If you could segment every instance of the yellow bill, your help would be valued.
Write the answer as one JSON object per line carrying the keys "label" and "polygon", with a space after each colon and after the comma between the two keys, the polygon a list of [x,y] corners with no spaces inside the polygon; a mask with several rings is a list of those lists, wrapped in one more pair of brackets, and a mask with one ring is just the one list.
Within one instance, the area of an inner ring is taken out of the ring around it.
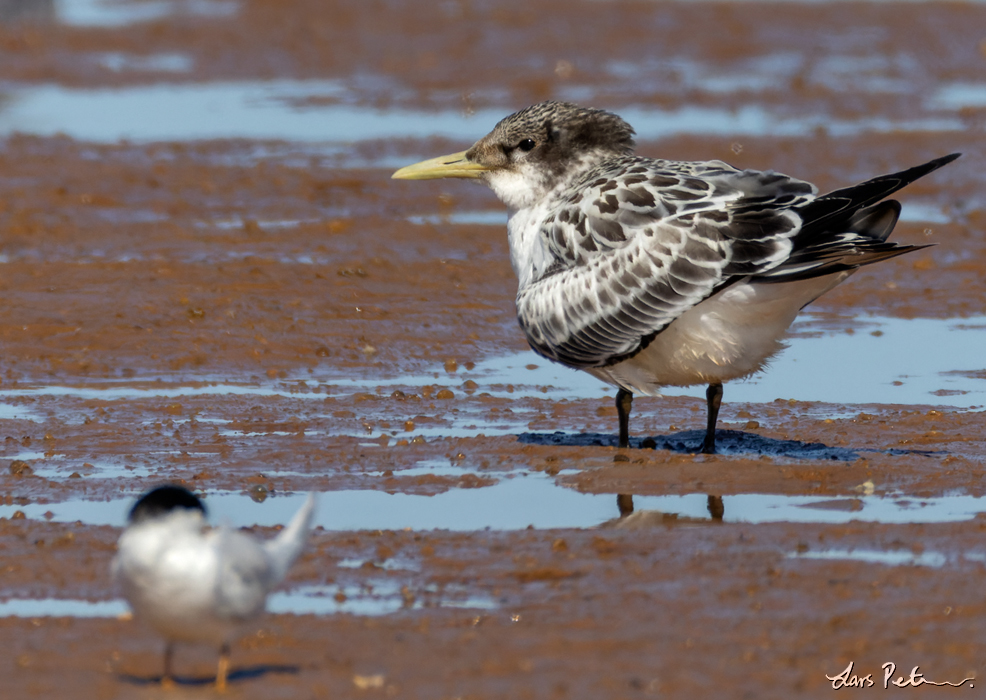
{"label": "yellow bill", "polygon": [[478,178],[489,169],[484,166],[470,161],[466,157],[466,151],[438,157],[401,168],[392,175],[392,179],[418,180],[448,178]]}

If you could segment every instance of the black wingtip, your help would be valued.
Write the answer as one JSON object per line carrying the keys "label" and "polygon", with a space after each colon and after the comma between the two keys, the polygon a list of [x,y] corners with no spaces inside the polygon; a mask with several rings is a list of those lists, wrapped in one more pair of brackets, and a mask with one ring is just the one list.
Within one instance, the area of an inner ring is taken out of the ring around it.
{"label": "black wingtip", "polygon": [[948,155],[934,159],[925,163],[894,174],[882,176],[869,181],[875,183],[884,183],[894,181],[898,181],[891,192],[882,196],[888,196],[894,192],[910,183],[935,171],[952,162],[960,157],[961,153],[953,153]]}
{"label": "black wingtip", "polygon": [[923,170],[925,174],[938,169],[958,159],[963,154],[956,152],[930,161],[923,165],[910,170]]}
{"label": "black wingtip", "polygon": [[186,488],[176,485],[164,485],[153,489],[145,493],[132,508],[128,516],[129,524],[135,524],[163,516],[177,508],[181,508],[201,511],[204,516],[207,510],[201,500]]}
{"label": "black wingtip", "polygon": [[833,224],[838,218],[874,204],[890,196],[911,183],[950,163],[960,157],[961,153],[953,153],[895,173],[879,176],[859,184],[827,193],[801,207],[800,211],[807,224],[811,224],[815,227]]}

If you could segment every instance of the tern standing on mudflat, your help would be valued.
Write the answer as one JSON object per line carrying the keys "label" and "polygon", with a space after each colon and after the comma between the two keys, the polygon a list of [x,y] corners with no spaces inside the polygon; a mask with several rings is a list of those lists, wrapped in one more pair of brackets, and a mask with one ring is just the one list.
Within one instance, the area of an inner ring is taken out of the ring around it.
{"label": "tern standing on mudflat", "polygon": [[394,174],[395,179],[479,178],[509,207],[508,234],[512,264],[519,280],[516,313],[532,349],[548,359],[585,371],[616,387],[621,447],[629,446],[628,422],[633,393],[658,396],[661,386],[707,385],[708,422],[702,452],[715,452],[715,428],[724,382],[756,373],[784,346],[781,338],[802,308],[849,277],[859,267],[924,247],[887,242],[900,214],[900,203],[884,199],[904,186],[959,157],[955,154],[821,196],[812,184],[771,171],[740,170],[720,161],[680,162],[634,156],[633,129],[616,114],[566,103],[542,102],[508,116],[468,150],[405,167]]}
{"label": "tern standing on mudflat", "polygon": [[311,494],[289,524],[273,539],[264,542],[226,526],[211,530],[207,525],[205,508],[200,499],[183,487],[170,485],[156,488],[143,495],[131,510],[127,527],[120,538],[112,569],[136,618],[149,625],[166,640],[162,685],[172,685],[172,656],[175,643],[207,643],[221,649],[215,687],[225,692],[229,665],[230,643],[244,632],[265,610],[267,596],[285,577],[290,567],[302,552],[313,519],[315,500]]}

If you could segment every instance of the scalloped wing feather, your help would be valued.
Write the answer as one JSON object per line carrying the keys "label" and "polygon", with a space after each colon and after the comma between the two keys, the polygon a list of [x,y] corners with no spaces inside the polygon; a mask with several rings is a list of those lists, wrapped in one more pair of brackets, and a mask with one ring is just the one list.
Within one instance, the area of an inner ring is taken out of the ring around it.
{"label": "scalloped wing feather", "polygon": [[592,171],[572,188],[573,193],[545,219],[540,234],[555,262],[544,275],[517,293],[518,316],[533,348],[549,358],[578,367],[602,367],[634,353],[679,316],[715,292],[733,276],[760,273],[782,264],[792,252],[791,238],[800,230],[801,219],[791,208],[815,198],[813,185],[771,172],[740,171],[721,163],[674,163],[629,157],[610,162],[604,170]]}

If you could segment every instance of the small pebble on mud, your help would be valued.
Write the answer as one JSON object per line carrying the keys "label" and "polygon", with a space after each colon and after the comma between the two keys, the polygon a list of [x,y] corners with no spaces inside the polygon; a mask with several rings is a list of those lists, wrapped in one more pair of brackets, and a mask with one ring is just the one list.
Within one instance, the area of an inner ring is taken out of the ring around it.
{"label": "small pebble on mud", "polygon": [[385,677],[381,674],[367,676],[355,675],[353,678],[353,683],[356,688],[360,690],[367,690],[383,688],[385,681]]}
{"label": "small pebble on mud", "polygon": [[9,469],[10,473],[19,477],[33,475],[33,470],[30,464],[22,460],[15,460],[11,462]]}

